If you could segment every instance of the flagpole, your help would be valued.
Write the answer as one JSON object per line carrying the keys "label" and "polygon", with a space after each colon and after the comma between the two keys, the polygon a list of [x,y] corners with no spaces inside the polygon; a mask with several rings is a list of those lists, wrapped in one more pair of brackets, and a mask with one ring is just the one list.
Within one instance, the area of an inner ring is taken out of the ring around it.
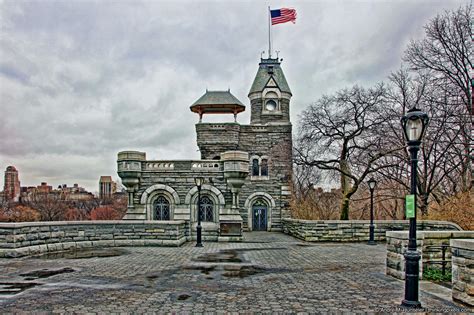
{"label": "flagpole", "polygon": [[271,43],[271,10],[269,5],[268,7],[268,22],[269,32],[268,37],[269,35],[269,47],[268,54],[270,60],[271,58],[271,48],[272,50]]}

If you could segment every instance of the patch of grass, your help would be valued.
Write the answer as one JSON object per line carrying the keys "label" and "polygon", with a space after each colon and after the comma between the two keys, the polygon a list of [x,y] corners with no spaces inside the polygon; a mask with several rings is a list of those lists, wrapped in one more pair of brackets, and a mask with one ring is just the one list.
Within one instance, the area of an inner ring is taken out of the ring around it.
{"label": "patch of grass", "polygon": [[449,281],[450,283],[452,277],[451,270],[448,269],[445,271],[445,275],[442,274],[442,270],[440,269],[434,268],[430,267],[432,268],[427,268],[423,269],[423,279],[426,280],[437,282],[442,282]]}

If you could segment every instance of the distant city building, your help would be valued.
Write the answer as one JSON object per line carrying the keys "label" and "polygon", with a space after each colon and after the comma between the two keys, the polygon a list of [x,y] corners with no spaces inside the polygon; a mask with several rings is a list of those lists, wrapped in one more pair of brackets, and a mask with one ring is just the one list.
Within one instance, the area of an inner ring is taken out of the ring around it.
{"label": "distant city building", "polygon": [[3,199],[6,201],[12,201],[16,202],[20,200],[19,199],[21,191],[19,177],[17,169],[13,166],[8,166],[6,169],[4,179],[4,184]]}
{"label": "distant city building", "polygon": [[71,187],[69,187],[65,184],[58,186],[58,187],[57,191],[62,194],[62,199],[72,201],[85,200],[89,200],[94,198],[92,197],[94,197],[92,193],[86,191],[85,188],[81,187],[76,183]]}
{"label": "distant city building", "polygon": [[51,193],[52,191],[53,190],[51,185],[47,185],[47,183],[45,182],[41,182],[41,185],[36,187],[36,191],[40,193]]}
{"label": "distant city building", "polygon": [[39,196],[43,197],[47,196],[55,199],[67,201],[73,201],[90,200],[94,198],[93,194],[86,191],[83,187],[79,187],[79,185],[75,184],[71,187],[69,187],[65,184],[59,185],[57,189],[53,189],[51,185],[49,185],[45,182],[42,182],[40,186],[21,187],[21,197],[22,201],[26,202],[34,200],[35,196]]}
{"label": "distant city building", "polygon": [[112,196],[116,191],[116,183],[113,181],[111,176],[101,176],[99,182],[99,198],[102,199],[111,198]]}
{"label": "distant city building", "polygon": [[61,185],[58,186],[58,190],[67,193],[77,193],[86,192],[85,188],[81,187],[76,183],[72,185],[74,186],[69,187],[65,184]]}

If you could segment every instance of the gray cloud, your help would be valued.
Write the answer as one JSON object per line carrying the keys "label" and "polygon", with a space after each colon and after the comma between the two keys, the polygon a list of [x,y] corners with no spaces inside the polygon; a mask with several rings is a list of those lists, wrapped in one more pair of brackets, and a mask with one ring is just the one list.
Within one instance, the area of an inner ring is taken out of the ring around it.
{"label": "gray cloud", "polygon": [[[267,9],[264,3],[249,1],[4,1],[0,5],[0,171],[8,165],[17,165],[23,185],[35,185],[45,180],[54,185],[78,183],[95,192],[99,175],[116,175],[115,157],[118,151],[128,149],[145,151],[150,159],[198,159],[194,125],[198,118],[188,108],[207,89],[230,89],[244,104],[248,104],[247,94],[256,71],[261,51],[267,49]],[[283,67],[294,95],[292,102],[292,120],[296,125],[298,113],[323,94],[354,84],[370,85],[385,79],[389,73],[399,67],[404,49],[410,39],[423,36],[423,25],[437,13],[463,5],[463,1],[421,1],[323,2],[301,1],[291,2],[298,12],[298,23],[273,26],[274,47],[284,59]],[[206,117],[206,121],[229,120],[233,117]],[[241,123],[248,123],[249,110],[238,118]]]}

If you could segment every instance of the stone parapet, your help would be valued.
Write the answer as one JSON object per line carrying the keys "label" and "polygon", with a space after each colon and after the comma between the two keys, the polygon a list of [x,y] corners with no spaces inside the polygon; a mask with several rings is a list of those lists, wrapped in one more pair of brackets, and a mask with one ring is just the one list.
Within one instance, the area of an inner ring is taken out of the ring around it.
{"label": "stone parapet", "polygon": [[[420,279],[423,279],[423,269],[429,266],[435,268],[441,268],[441,265],[430,264],[430,262],[436,261],[440,261],[442,253],[439,247],[441,244],[449,245],[450,240],[457,239],[474,239],[474,231],[417,231],[417,250],[421,253],[420,266]],[[387,254],[386,259],[386,274],[402,280],[405,279],[405,259],[404,254],[408,246],[408,231],[386,231]],[[449,270],[451,266],[451,255],[450,250],[446,251],[447,269]]]}
{"label": "stone parapet", "polygon": [[141,221],[72,221],[50,222],[6,223],[0,224],[0,257],[16,257],[32,255],[48,252],[60,251],[88,247],[121,246],[180,246],[186,241],[185,230],[185,221]]}
{"label": "stone parapet", "polygon": [[[320,241],[343,242],[354,242],[367,241],[369,238],[369,230],[370,220],[311,220],[289,219],[282,219],[283,232],[303,240],[316,242]],[[390,221],[380,220],[374,220],[375,229],[374,234],[376,241],[385,241],[386,237],[385,233],[388,231],[397,231],[408,230],[409,224],[409,220],[394,220]],[[417,230],[462,230],[457,224],[445,221],[418,221],[417,226]]]}
{"label": "stone parapet", "polygon": [[474,306],[474,239],[452,239],[450,243],[452,255],[452,299],[459,301],[472,307]]}

